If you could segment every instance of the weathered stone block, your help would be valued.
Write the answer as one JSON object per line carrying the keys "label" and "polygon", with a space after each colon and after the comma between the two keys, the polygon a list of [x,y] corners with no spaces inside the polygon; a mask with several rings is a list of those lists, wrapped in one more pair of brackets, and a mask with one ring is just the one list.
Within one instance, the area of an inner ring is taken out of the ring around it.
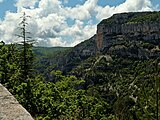
{"label": "weathered stone block", "polygon": [[13,96],[7,89],[0,84],[0,120],[33,120],[33,119],[29,113],[23,108]]}

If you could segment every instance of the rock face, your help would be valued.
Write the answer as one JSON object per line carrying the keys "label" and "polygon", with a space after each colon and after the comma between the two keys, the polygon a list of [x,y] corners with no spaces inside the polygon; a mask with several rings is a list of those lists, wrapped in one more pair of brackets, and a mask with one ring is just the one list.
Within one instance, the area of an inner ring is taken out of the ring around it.
{"label": "rock face", "polygon": [[0,84],[0,120],[33,120],[33,119],[29,113],[24,109],[12,95],[7,89]]}
{"label": "rock face", "polygon": [[95,54],[97,50],[96,49],[96,44],[95,46],[96,42],[96,35],[94,35],[94,36],[87,40],[86,40],[83,42],[74,47],[74,51],[73,49],[69,55],[71,57],[75,55],[77,55],[81,57],[85,57],[94,55]]}
{"label": "rock face", "polygon": [[95,55],[97,51],[96,42],[96,35],[94,35],[94,36],[87,40],[86,40],[83,42],[77,45],[68,53],[66,57],[63,58],[63,62],[60,62],[63,64],[59,66],[62,66],[58,69],[62,69],[60,70],[67,72],[69,71],[80,63],[82,63],[80,62],[90,57],[91,56]]}
{"label": "rock face", "polygon": [[111,17],[112,18],[102,20],[98,25],[97,28],[97,39],[96,37],[97,45],[97,49],[103,52],[104,48],[109,47],[115,43],[117,43],[120,41],[119,39],[125,40],[122,38],[125,38],[133,40],[141,40],[149,42],[157,42],[160,38],[160,12],[140,12],[136,13],[126,13],[116,14]]}

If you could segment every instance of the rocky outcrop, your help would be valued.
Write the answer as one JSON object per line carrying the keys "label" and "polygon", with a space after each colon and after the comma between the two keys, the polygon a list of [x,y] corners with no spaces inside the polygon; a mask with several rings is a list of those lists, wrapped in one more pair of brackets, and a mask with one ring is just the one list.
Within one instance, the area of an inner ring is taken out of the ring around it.
{"label": "rocky outcrop", "polygon": [[12,95],[7,89],[0,84],[0,120],[33,120],[33,119],[29,113],[24,109]]}
{"label": "rocky outcrop", "polygon": [[74,47],[63,59],[63,62],[61,62],[62,64],[58,66],[60,66],[62,67],[58,69],[61,69],[63,71],[67,72],[69,71],[76,66],[78,66],[78,64],[82,63],[80,62],[90,57],[91,56],[95,55],[97,51],[96,42],[96,35],[94,35],[94,36],[87,40],[86,40],[83,42]]}
{"label": "rocky outcrop", "polygon": [[[96,42],[97,40],[97,46],[98,50],[103,51],[103,49],[107,47],[112,45],[112,43],[117,43],[120,41],[117,39],[120,39],[123,37],[133,40],[141,40],[154,43],[158,43],[157,42],[160,38],[160,12],[142,12],[136,13],[136,12],[134,13],[126,13],[116,14],[111,17],[112,18],[106,19],[104,20],[99,23],[97,27],[97,37]],[[145,18],[146,16],[146,20],[144,19],[143,21],[143,17]],[[116,36],[116,40],[115,38]],[[120,35],[120,38],[119,37]]]}

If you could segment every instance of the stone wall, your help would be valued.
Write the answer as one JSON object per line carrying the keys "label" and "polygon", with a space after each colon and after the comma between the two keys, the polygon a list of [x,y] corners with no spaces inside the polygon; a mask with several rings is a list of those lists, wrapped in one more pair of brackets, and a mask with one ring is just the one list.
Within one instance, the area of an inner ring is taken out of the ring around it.
{"label": "stone wall", "polygon": [[29,113],[24,109],[12,95],[7,89],[0,84],[0,120],[33,120],[33,119]]}

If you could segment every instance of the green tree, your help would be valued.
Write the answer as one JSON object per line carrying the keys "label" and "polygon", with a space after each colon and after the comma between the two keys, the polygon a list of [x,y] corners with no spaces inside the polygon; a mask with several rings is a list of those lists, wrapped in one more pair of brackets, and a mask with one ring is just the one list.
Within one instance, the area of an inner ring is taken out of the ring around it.
{"label": "green tree", "polygon": [[[33,67],[33,60],[34,58],[32,50],[33,45],[34,41],[33,39],[32,41],[30,34],[31,36],[31,32],[29,32],[27,31],[27,27],[28,23],[27,22],[27,18],[31,16],[27,16],[25,13],[25,11],[22,17],[21,16],[22,20],[21,23],[18,25],[20,25],[19,29],[21,30],[21,33],[17,35],[15,35],[23,39],[24,40],[20,42],[21,56],[20,59],[21,63],[21,67],[25,82],[26,80],[27,82],[28,77],[30,77],[32,72],[34,71],[32,71]],[[22,46],[24,47],[21,48],[21,46]]]}
{"label": "green tree", "polygon": [[5,46],[4,42],[0,48],[0,82],[4,85],[9,89],[13,88],[14,84],[15,86],[16,81],[12,81],[11,79],[16,72],[19,66],[18,63],[19,63],[18,60],[18,50],[14,44],[6,45]]}
{"label": "green tree", "polygon": [[20,38],[22,38],[22,40],[21,42],[17,44],[17,46],[19,50],[19,54],[18,58],[19,64],[19,68],[15,76],[17,76],[17,78],[13,78],[20,82],[19,83],[18,86],[15,87],[14,92],[17,96],[17,98],[20,102],[28,111],[32,113],[31,102],[32,104],[31,98],[33,97],[32,90],[32,83],[34,80],[34,76],[36,72],[34,70],[34,64],[33,66],[34,61],[34,57],[32,49],[34,40],[31,40],[30,34],[31,33],[27,31],[27,24],[28,26],[27,19],[30,16],[28,16],[24,13],[22,17],[21,18],[22,20],[20,24],[19,29],[22,31],[17,35]]}

